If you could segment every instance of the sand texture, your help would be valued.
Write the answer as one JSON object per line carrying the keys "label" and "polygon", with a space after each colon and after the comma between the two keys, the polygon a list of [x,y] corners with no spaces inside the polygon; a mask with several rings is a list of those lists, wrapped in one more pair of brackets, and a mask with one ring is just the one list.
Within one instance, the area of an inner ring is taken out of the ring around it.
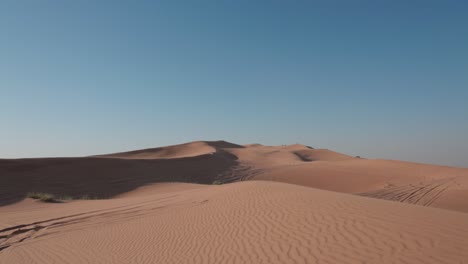
{"label": "sand texture", "polygon": [[[181,145],[81,158],[55,158],[0,160],[0,263],[468,263],[468,173],[468,169],[386,160],[361,159],[324,149],[314,149],[301,145],[276,146],[272,147],[255,144],[242,146],[223,141],[200,141]],[[31,191],[71,197],[75,200],[46,203],[24,197]],[[81,200],[84,196],[97,200]]]}

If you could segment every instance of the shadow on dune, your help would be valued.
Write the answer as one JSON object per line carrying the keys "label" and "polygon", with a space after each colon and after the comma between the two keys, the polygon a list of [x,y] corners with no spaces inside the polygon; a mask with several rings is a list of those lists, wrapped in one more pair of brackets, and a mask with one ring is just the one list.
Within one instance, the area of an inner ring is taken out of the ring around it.
{"label": "shadow on dune", "polygon": [[206,144],[215,148],[245,148],[244,146],[236,144],[221,140],[217,141],[204,141]]}
{"label": "shadow on dune", "polygon": [[130,191],[146,184],[162,182],[182,182],[206,184],[211,184],[218,175],[237,165],[236,156],[223,151],[219,151],[215,153],[187,158],[146,160],[130,159],[121,159],[90,157],[80,158],[44,158],[34,159],[0,160],[0,206],[10,204],[22,200],[28,192],[42,192],[51,193],[57,196],[65,196],[80,197],[84,195],[100,198],[107,198]]}

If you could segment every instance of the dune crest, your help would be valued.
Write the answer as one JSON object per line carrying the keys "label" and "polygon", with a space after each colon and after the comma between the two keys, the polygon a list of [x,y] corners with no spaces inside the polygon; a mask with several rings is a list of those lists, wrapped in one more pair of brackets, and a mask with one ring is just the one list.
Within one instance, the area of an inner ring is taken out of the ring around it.
{"label": "dune crest", "polygon": [[117,158],[128,159],[164,159],[183,158],[211,154],[215,153],[218,149],[225,148],[241,148],[242,146],[231,143],[224,141],[196,141],[193,142],[182,144],[163,147],[145,149],[141,150],[132,151],[109,154],[94,156],[97,157]]}

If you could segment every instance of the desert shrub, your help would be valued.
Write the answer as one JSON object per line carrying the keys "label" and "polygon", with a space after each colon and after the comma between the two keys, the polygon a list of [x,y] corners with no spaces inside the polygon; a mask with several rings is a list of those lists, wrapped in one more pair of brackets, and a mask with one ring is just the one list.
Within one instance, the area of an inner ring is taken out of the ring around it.
{"label": "desert shrub", "polygon": [[84,195],[83,195],[79,198],[77,199],[84,200],[91,200],[92,199],[90,195],[86,194]]}
{"label": "desert shrub", "polygon": [[74,200],[74,197],[68,195],[64,195],[59,197],[58,196],[58,200],[64,200],[62,201],[69,200]]}
{"label": "desert shrub", "polygon": [[101,199],[100,197],[96,196],[92,196],[88,194],[85,194],[80,197],[76,198],[76,200],[97,200]]}
{"label": "desert shrub", "polygon": [[36,199],[45,202],[54,202],[56,201],[54,195],[48,193],[36,192],[31,192],[27,194],[27,197],[34,199]]}

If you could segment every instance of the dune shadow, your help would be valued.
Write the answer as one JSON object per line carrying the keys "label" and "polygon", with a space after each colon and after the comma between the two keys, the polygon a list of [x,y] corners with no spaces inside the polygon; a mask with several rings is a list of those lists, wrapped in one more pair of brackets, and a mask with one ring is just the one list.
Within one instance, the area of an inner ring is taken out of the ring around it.
{"label": "dune shadow", "polygon": [[147,184],[162,182],[181,182],[205,184],[211,184],[217,176],[237,165],[236,157],[222,151],[217,153],[185,158],[144,160],[138,159],[126,159],[93,157],[73,158],[48,158],[30,159],[0,160],[0,206],[17,202],[25,198],[27,192],[38,192],[51,193],[57,197],[64,196],[79,197],[86,195],[98,198],[109,198],[132,190]]}
{"label": "dune shadow", "polygon": [[306,162],[310,162],[314,161],[314,160],[306,156],[301,154],[302,153],[294,152],[293,153],[294,155],[298,157],[301,161]]}

